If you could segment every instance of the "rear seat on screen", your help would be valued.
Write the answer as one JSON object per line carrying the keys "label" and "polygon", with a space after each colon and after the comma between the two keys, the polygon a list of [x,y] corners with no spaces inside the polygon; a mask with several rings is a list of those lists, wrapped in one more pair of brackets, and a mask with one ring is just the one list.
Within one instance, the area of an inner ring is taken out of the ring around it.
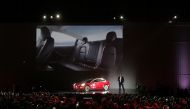
{"label": "rear seat on screen", "polygon": [[97,65],[97,60],[98,62],[97,58],[98,59],[99,52],[101,52],[101,48],[100,45],[101,47],[101,42],[99,41],[97,42],[90,42],[89,44],[89,48],[86,54],[87,54],[85,59],[85,63],[82,64],[85,64],[85,67],[95,69]]}
{"label": "rear seat on screen", "polygon": [[[89,52],[89,49],[91,49],[92,49],[91,44],[92,43],[87,41],[89,40],[86,38],[85,37],[85,41],[83,37],[83,40],[82,41],[80,40],[77,41],[75,45],[72,57],[72,63],[64,63],[63,65],[66,67],[76,71],[82,71],[91,70],[87,67],[89,66],[85,63],[88,63],[86,62],[93,63],[93,57],[91,57],[87,56]],[[89,57],[88,60],[87,62],[87,57]],[[90,50],[91,51],[93,50]]]}
{"label": "rear seat on screen", "polygon": [[116,51],[117,51],[115,46],[113,42],[116,40],[116,36],[115,32],[109,32],[107,35],[106,40],[100,41],[88,42],[85,44],[80,45],[80,44],[75,47],[74,56],[73,54],[75,60],[74,61],[75,64],[71,64],[68,66],[67,64],[67,67],[69,67],[74,70],[92,70],[97,69],[104,70],[108,70],[114,67],[115,67],[117,54]]}
{"label": "rear seat on screen", "polygon": [[77,49],[79,49],[78,52],[80,53],[76,53],[79,55],[76,57],[78,59],[78,63],[85,63],[86,62],[86,58],[85,60],[88,50],[89,50],[89,46],[88,39],[85,37],[84,37],[82,42],[81,43],[79,48]]}

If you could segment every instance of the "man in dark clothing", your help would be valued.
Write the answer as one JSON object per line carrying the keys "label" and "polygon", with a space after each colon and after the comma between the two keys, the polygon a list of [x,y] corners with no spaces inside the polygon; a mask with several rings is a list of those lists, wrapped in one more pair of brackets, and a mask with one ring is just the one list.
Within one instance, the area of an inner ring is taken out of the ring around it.
{"label": "man in dark clothing", "polygon": [[119,94],[121,94],[121,86],[123,90],[123,94],[125,94],[125,91],[123,83],[124,83],[124,77],[120,74],[118,78],[119,86]]}

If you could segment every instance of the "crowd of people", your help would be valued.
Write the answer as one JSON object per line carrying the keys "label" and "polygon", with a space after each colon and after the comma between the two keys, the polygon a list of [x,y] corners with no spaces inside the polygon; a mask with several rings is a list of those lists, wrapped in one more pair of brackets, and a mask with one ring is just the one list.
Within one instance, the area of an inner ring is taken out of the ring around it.
{"label": "crowd of people", "polygon": [[145,96],[141,95],[123,94],[54,94],[46,92],[30,93],[26,94],[22,93],[0,92],[0,109],[190,109],[190,97],[188,96],[184,97],[166,96]]}

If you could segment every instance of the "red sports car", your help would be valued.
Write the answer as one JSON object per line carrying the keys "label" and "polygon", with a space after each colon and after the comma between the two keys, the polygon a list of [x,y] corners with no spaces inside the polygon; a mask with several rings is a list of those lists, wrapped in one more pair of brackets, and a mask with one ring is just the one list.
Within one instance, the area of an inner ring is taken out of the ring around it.
{"label": "red sports car", "polygon": [[74,83],[73,85],[73,89],[77,91],[86,91],[87,92],[91,90],[105,90],[105,91],[109,90],[110,86],[110,82],[107,80],[103,78],[92,78],[94,79],[89,79],[78,83]]}

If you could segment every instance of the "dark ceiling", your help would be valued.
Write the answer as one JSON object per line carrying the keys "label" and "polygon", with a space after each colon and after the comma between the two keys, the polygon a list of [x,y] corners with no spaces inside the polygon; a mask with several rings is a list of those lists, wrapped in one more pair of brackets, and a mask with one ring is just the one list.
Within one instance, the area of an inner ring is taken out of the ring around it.
{"label": "dark ceiling", "polygon": [[154,1],[156,0],[150,1],[146,0],[142,1],[132,0],[134,1],[123,1],[117,0],[113,1],[109,0],[105,1],[91,0],[56,0],[50,1],[46,0],[38,1],[18,0],[14,0],[16,1],[5,1],[0,4],[0,21],[3,22],[40,22],[42,19],[42,15],[46,14],[47,15],[52,15],[58,12],[62,14],[63,17],[65,22],[82,22],[105,21],[112,21],[114,16],[118,17],[116,16],[124,15],[128,21],[167,21],[171,19],[174,15],[178,15],[180,21],[190,21],[190,9],[188,3],[182,1],[167,1],[169,2],[163,1]]}

